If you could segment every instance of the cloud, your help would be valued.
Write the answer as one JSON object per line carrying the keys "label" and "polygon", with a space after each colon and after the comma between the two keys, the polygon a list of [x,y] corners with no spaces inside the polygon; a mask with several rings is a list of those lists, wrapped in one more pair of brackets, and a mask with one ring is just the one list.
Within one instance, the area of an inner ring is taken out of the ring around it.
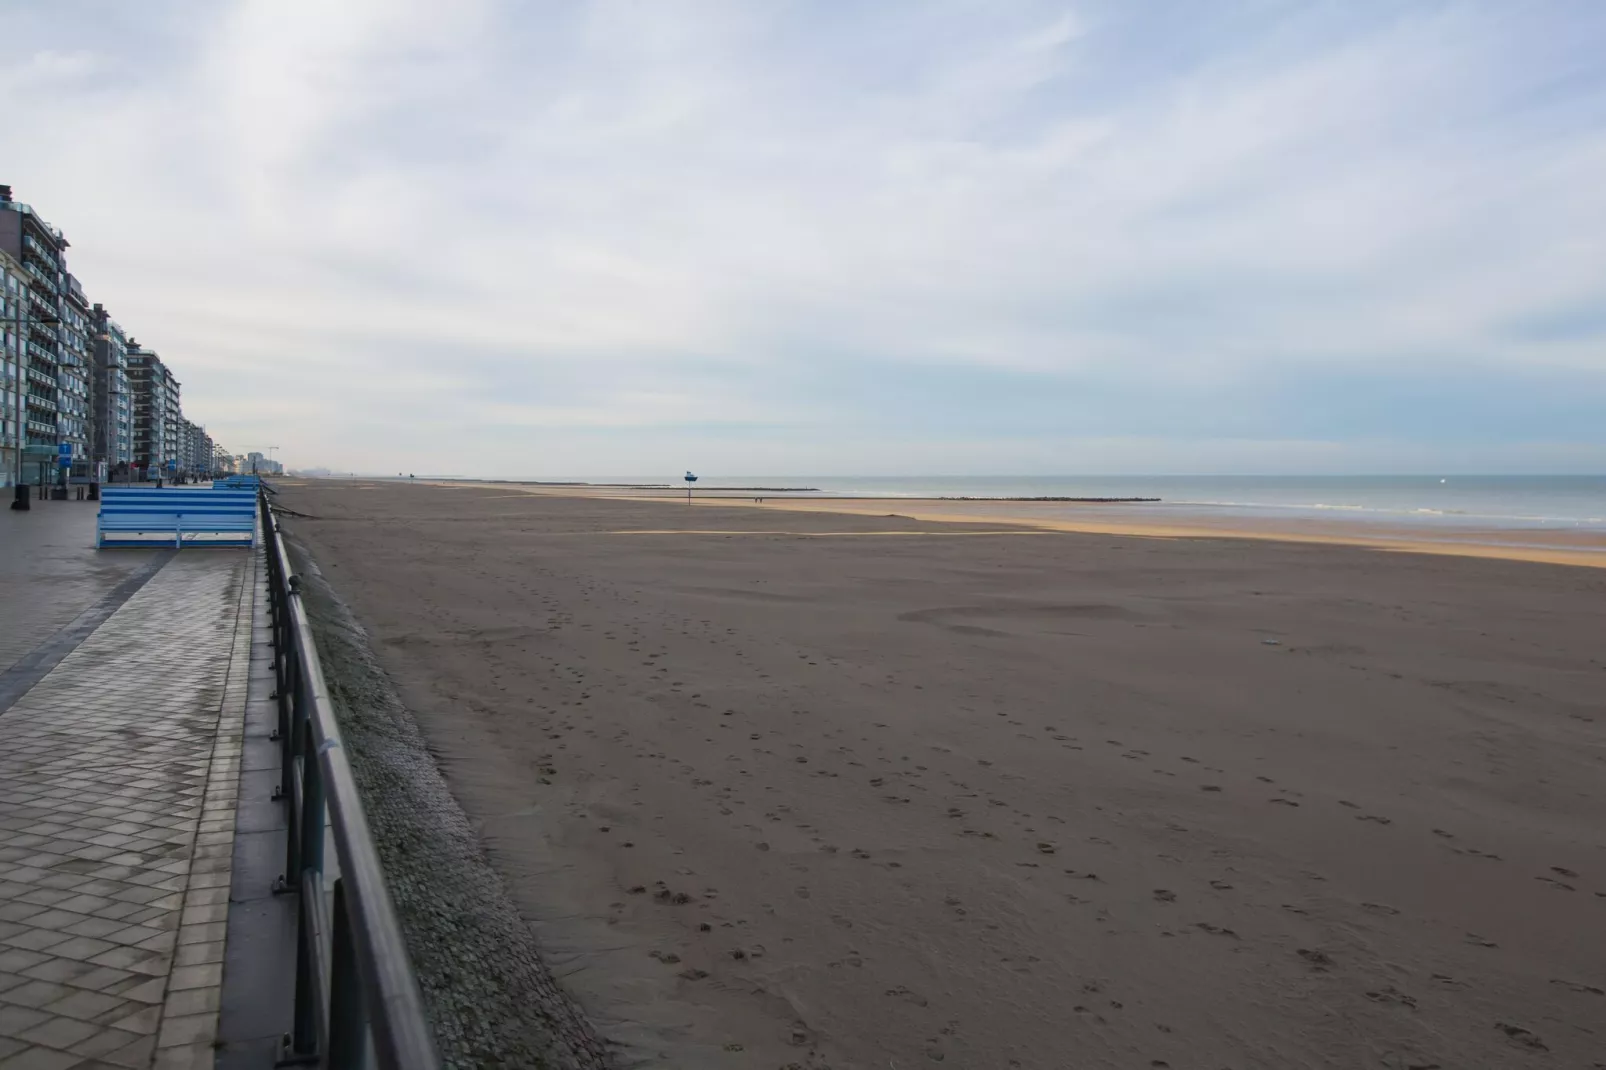
{"label": "cloud", "polygon": [[1193,467],[1376,464],[1378,441],[1425,466],[1472,444],[1491,467],[1600,467],[1606,436],[1572,401],[1606,395],[1598,322],[1606,312],[1606,79],[1595,60],[1606,41],[1606,12],[1572,5],[1161,5],[943,2],[875,5],[708,2],[562,5],[406,0],[206,4],[168,0],[87,28],[88,2],[48,5],[17,21],[7,91],[18,104],[0,136],[16,192],[70,234],[74,269],[123,324],[178,367],[190,413],[237,449],[271,439],[292,463],[512,474],[642,472],[669,461],[714,470],[846,471]]}

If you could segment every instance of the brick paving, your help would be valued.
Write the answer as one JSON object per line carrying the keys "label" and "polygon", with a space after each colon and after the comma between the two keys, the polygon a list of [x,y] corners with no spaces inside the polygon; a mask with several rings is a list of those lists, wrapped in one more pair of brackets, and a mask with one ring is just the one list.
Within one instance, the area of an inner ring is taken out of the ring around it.
{"label": "brick paving", "polygon": [[[96,1070],[103,1067],[211,1067],[217,1026],[257,557],[249,551],[193,550],[178,553],[0,716],[0,1070]],[[14,631],[23,627],[39,642],[42,620],[71,620],[150,557],[146,551],[104,551],[93,576],[74,587],[74,611],[0,614],[0,651],[24,650]],[[82,535],[92,539],[93,508]]]}
{"label": "brick paving", "polygon": [[34,502],[28,513],[14,512],[0,504],[0,673],[9,668],[139,568],[148,563],[157,551],[135,550],[114,555],[94,550],[94,521],[96,502]]}

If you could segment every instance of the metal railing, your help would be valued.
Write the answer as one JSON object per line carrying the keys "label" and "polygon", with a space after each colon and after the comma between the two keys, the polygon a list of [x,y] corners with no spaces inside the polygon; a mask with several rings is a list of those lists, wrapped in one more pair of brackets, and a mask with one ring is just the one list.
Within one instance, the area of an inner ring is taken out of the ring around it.
{"label": "metal railing", "polygon": [[[334,1069],[380,1067],[386,1070],[438,1070],[439,1065],[423,1006],[334,715],[300,590],[265,490],[257,496],[268,565],[278,722],[276,737],[282,748],[281,784],[276,797],[288,801],[287,865],[274,890],[299,896],[294,1023],[280,1064],[313,1064]],[[325,847],[332,834],[334,858],[326,858]]]}

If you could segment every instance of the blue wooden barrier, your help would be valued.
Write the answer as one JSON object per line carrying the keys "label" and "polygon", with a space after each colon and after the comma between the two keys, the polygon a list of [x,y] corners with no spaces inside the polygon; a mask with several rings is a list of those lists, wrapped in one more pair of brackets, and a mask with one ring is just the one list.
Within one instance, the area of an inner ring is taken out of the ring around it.
{"label": "blue wooden barrier", "polygon": [[213,489],[249,489],[255,491],[261,485],[258,477],[254,475],[233,475],[220,480],[214,480],[212,484]]}
{"label": "blue wooden barrier", "polygon": [[137,546],[253,546],[256,527],[256,491],[249,489],[179,488],[109,488],[103,488],[97,524],[97,548]]}

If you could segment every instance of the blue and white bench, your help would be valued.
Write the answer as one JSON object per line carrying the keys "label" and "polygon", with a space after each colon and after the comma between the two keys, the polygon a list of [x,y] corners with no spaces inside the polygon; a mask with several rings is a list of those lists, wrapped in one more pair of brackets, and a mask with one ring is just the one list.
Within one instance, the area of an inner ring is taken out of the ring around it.
{"label": "blue and white bench", "polygon": [[204,545],[253,547],[256,527],[257,493],[250,489],[178,488],[106,488],[102,490],[97,526],[97,548]]}
{"label": "blue and white bench", "polygon": [[245,489],[256,490],[259,485],[259,478],[254,475],[233,475],[220,480],[213,480],[212,489]]}

